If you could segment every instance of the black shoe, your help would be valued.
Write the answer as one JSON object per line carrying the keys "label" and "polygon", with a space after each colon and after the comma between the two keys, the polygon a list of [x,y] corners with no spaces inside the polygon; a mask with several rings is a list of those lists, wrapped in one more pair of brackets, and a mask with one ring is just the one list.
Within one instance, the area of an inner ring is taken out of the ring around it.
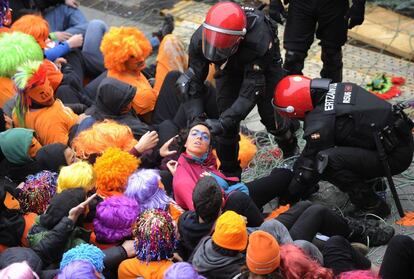
{"label": "black shoe", "polygon": [[305,193],[302,195],[301,199],[303,200],[307,200],[314,194],[318,192],[320,188],[319,185],[320,184],[315,184],[313,185],[312,185],[306,189]]}
{"label": "black shoe", "polygon": [[371,206],[366,206],[359,208],[355,208],[355,210],[346,214],[348,215],[355,218],[366,218],[364,217],[370,218],[370,215],[374,215],[378,216],[382,218],[385,218],[390,215],[391,211],[390,207],[388,205],[384,200],[380,199],[379,198],[375,205]]}
{"label": "black shoe", "polygon": [[357,242],[362,243],[370,247],[380,246],[387,244],[394,235],[395,231],[393,227],[382,222],[383,221],[368,219],[357,219],[348,217],[346,219],[351,232],[348,238],[351,242]]}

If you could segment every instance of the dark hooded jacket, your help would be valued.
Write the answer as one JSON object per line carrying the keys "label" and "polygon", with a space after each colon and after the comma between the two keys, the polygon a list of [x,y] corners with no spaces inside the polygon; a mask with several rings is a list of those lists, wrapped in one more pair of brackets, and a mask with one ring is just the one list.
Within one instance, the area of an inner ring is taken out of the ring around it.
{"label": "dark hooded jacket", "polygon": [[210,223],[199,223],[198,217],[194,211],[186,211],[180,216],[178,224],[178,228],[180,236],[180,246],[179,253],[182,258],[186,261],[193,253],[196,247],[202,238],[209,235],[211,233],[214,222]]}
{"label": "dark hooded jacket", "polygon": [[136,116],[131,111],[127,113],[122,113],[123,110],[131,103],[135,96],[136,92],[136,88],[118,80],[111,78],[104,78],[100,84],[97,91],[96,104],[86,111],[86,114],[90,115],[98,121],[106,119],[112,119],[119,123],[130,127],[136,139],[138,139],[148,131],[153,130],[150,126],[143,122]]}
{"label": "dark hooded jacket", "polygon": [[69,147],[65,144],[59,143],[55,143],[53,144],[45,145],[37,152],[36,156],[36,160],[42,170],[47,170],[59,173],[61,167],[66,166],[67,162],[64,153],[65,149]]}

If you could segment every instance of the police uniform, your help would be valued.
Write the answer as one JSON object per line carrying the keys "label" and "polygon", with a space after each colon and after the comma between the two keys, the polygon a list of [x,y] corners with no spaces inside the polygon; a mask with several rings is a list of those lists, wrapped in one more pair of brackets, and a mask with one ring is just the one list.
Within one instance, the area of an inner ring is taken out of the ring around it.
{"label": "police uniform", "polygon": [[[348,12],[355,10],[362,15],[362,20],[359,24],[363,21],[364,8],[365,0],[356,0],[357,6],[359,10],[353,9],[349,9],[349,0],[290,0],[284,36],[284,47],[286,50],[285,62],[283,66],[289,75],[296,74],[302,74],[305,59],[308,51],[313,42],[315,34],[320,41],[321,49],[321,59],[323,63],[323,67],[320,73],[322,78],[329,78],[335,82],[342,82],[342,70],[343,66],[342,59],[342,47],[345,43],[347,39],[348,20],[347,19]],[[272,0],[271,4],[275,5],[278,0]]]}
{"label": "police uniform", "polygon": [[[215,76],[217,91],[217,103],[220,115],[220,120],[225,132],[217,137],[217,151],[221,164],[221,170],[228,174],[240,175],[241,171],[238,161],[239,124],[257,104],[261,120],[269,132],[275,136],[282,149],[287,153],[296,147],[296,140],[290,131],[290,120],[274,114],[271,102],[275,86],[283,76],[282,63],[276,26],[272,24],[262,11],[251,9],[244,9],[247,19],[247,32],[238,47],[237,52],[224,61],[215,62],[216,70]],[[202,51],[202,27],[201,25],[193,35],[189,47],[189,66],[194,72],[189,88],[189,95],[191,99],[185,105],[191,117],[200,114],[202,105],[200,95],[203,91],[203,84],[207,76],[210,61],[205,58]]]}
{"label": "police uniform", "polygon": [[306,145],[295,166],[295,175],[289,189],[291,193],[298,195],[298,191],[303,191],[303,186],[315,183],[320,179],[328,180],[342,191],[348,193],[351,201],[358,208],[367,210],[374,209],[373,211],[384,216],[389,215],[389,209],[377,196],[368,180],[386,175],[375,142],[375,133],[381,133],[382,143],[386,151],[389,165],[393,175],[401,173],[410,166],[413,155],[412,123],[401,110],[358,86],[351,83],[330,83],[324,79],[324,86],[314,86],[319,79],[311,81],[311,93],[314,109],[306,114],[304,125],[304,137]]}

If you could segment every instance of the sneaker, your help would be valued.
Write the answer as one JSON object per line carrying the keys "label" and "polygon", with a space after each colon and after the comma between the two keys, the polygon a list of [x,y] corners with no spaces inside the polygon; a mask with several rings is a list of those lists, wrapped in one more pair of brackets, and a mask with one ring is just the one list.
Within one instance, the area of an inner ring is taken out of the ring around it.
{"label": "sneaker", "polygon": [[347,218],[348,224],[351,231],[349,237],[349,241],[362,243],[370,247],[380,246],[387,244],[394,235],[395,231],[393,227],[382,222],[382,221],[370,219],[363,219]]}

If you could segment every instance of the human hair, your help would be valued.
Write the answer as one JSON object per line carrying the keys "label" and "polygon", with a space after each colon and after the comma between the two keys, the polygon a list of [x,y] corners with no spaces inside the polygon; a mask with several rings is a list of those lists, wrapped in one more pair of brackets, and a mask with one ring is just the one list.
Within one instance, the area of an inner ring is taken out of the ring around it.
{"label": "human hair", "polygon": [[100,49],[103,53],[105,66],[108,70],[112,70],[118,72],[122,72],[126,71],[125,62],[132,57],[134,57],[140,60],[144,60],[148,57],[152,50],[150,42],[140,30],[135,27],[111,27],[109,31],[104,36],[101,43]]}
{"label": "human hair", "polygon": [[111,192],[123,193],[125,189],[127,184],[128,178],[138,167],[140,161],[134,156],[118,148],[109,148],[99,157],[98,157],[93,167],[96,175],[96,185],[97,193],[102,196],[112,196]]}
{"label": "human hair", "polygon": [[133,225],[138,215],[139,215],[138,204],[135,200],[122,195],[123,196],[116,196],[108,198],[97,205],[95,218],[93,222],[95,235],[98,242],[113,243],[120,241],[131,235]]}
{"label": "human hair", "polygon": [[39,277],[31,268],[27,263],[26,261],[22,261],[24,262],[14,263],[1,270],[0,271],[0,278],[19,279],[39,279]]}
{"label": "human hair", "polygon": [[280,251],[281,259],[280,268],[282,273],[286,279],[333,279],[333,274],[332,270],[325,268],[321,266],[314,260],[309,257],[298,247],[292,244],[286,244],[281,246],[280,247]]}
{"label": "human hair", "polygon": [[143,212],[138,218],[133,229],[134,243],[136,253],[136,257],[140,260],[145,262],[166,260],[172,257],[177,244],[176,233],[175,226],[171,217],[168,212],[160,209],[151,209]]}
{"label": "human hair", "polygon": [[129,197],[135,199],[139,204],[139,211],[142,212],[148,209],[158,208],[159,209],[166,210],[168,207],[171,200],[167,195],[164,190],[160,188],[160,179],[159,171],[154,169],[141,169],[133,173],[130,177],[129,176],[127,187],[124,194]]}
{"label": "human hair", "polygon": [[74,260],[65,266],[60,272],[57,277],[57,279],[80,279],[78,278],[87,279],[94,279],[99,278],[96,273],[94,266],[88,261],[84,260]]}
{"label": "human hair", "polygon": [[19,31],[27,34],[33,36],[38,43],[42,48],[46,48],[46,41],[49,35],[49,25],[47,21],[40,15],[29,14],[21,17],[12,24],[11,29],[15,31]]}
{"label": "human hair", "polygon": [[2,53],[0,57],[0,77],[4,77],[11,78],[16,72],[18,67],[29,60],[34,61],[43,61],[43,52],[39,45],[33,37],[27,34],[20,32],[11,32],[9,33],[0,33],[0,49],[2,49]]}
{"label": "human hair", "polygon": [[108,147],[117,147],[124,151],[130,151],[137,142],[134,138],[132,131],[128,126],[119,124],[112,120],[104,120],[104,121],[95,123],[88,129],[83,131],[73,139],[71,146],[76,153],[77,157],[86,160],[92,155],[101,155]]}
{"label": "human hair", "polygon": [[83,161],[79,161],[68,166],[62,167],[59,174],[57,181],[57,193],[59,193],[66,189],[72,188],[76,188],[80,187],[84,188],[86,192],[92,191],[94,187],[95,177],[92,165],[88,164],[89,163]]}
{"label": "human hair", "polygon": [[164,279],[205,279],[205,277],[201,275],[199,275],[192,265],[190,263],[184,262],[177,262],[172,265],[165,271],[164,275]]}
{"label": "human hair", "polygon": [[192,198],[196,214],[203,219],[204,222],[209,223],[214,222],[218,218],[222,204],[223,195],[220,186],[214,178],[210,176],[205,176],[200,178],[197,182],[193,191]]}

